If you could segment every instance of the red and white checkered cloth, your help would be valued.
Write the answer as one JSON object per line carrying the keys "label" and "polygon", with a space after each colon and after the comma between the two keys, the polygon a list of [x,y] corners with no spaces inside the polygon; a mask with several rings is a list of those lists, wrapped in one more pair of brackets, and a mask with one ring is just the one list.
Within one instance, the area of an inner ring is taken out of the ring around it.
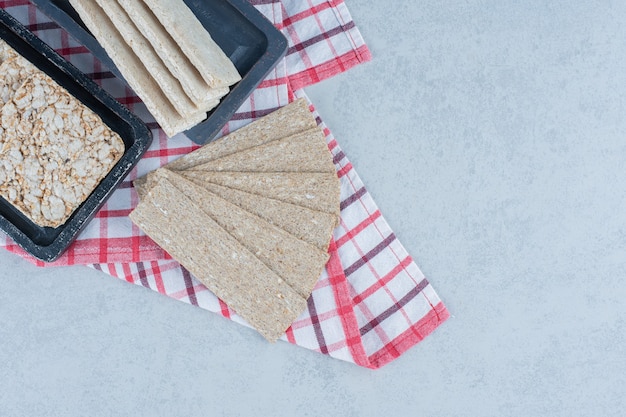
{"label": "red and white checkered cloth", "polygon": [[[282,339],[368,368],[377,368],[389,362],[417,343],[448,318],[449,314],[430,284],[393,233],[336,140],[317,115],[327,139],[341,183],[341,222],[335,231],[330,250],[331,257],[308,302],[308,308],[290,327]],[[108,71],[82,46],[25,0],[0,0],[0,5],[147,122],[153,131],[154,141],[146,155],[64,255],[53,264],[45,264],[29,256],[3,234],[0,238],[0,245],[40,266],[84,264],[114,276],[217,313],[243,324],[247,324],[129,221],[128,215],[139,201],[130,181],[198,147],[182,134],[170,139],[159,129],[138,98]],[[371,58],[369,52],[343,0],[253,0],[253,4],[285,34],[290,44],[287,56],[260,85],[221,132],[226,134],[305,95],[301,88],[342,72]]]}

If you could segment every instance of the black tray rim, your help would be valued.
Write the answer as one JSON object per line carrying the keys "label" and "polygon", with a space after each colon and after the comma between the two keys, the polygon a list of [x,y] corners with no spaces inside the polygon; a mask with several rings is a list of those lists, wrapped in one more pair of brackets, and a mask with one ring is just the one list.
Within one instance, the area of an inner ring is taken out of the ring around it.
{"label": "black tray rim", "polygon": [[[0,23],[24,41],[29,44],[58,69],[72,78],[98,101],[129,125],[132,135],[132,145],[126,148],[123,156],[85,201],[77,208],[68,221],[59,227],[63,228],[57,237],[48,245],[37,244],[12,222],[0,214],[0,227],[17,245],[36,258],[45,262],[53,262],[64,253],[109,197],[135,166],[148,149],[153,139],[152,132],[144,122],[99,86],[91,79],[50,47],[3,9],[0,9]],[[106,187],[102,184],[106,182]]]}

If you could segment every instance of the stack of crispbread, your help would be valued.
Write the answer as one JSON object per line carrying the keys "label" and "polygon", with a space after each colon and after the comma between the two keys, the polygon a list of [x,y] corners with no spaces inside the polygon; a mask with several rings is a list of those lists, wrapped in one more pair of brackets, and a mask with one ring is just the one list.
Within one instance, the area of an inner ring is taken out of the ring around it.
{"label": "stack of crispbread", "polygon": [[103,123],[100,117],[71,95],[66,90],[20,55],[4,42],[0,40],[0,120],[0,195],[36,224],[43,227],[57,227],[65,222],[78,207],[82,204],[123,155],[126,147],[120,136]]}
{"label": "stack of crispbread", "polygon": [[332,232],[339,219],[339,181],[324,137],[305,101],[301,99],[189,154],[134,182],[141,201],[130,217],[135,223],[210,289],[270,341],[276,341],[305,308],[307,300],[328,259],[328,247]]}
{"label": "stack of crispbread", "polygon": [[215,42],[194,14],[182,0],[69,0],[83,21],[112,59],[130,86],[139,96],[168,136],[172,136],[194,126],[206,118],[207,112],[216,106],[222,97],[228,93],[230,87],[241,79],[234,65]]}

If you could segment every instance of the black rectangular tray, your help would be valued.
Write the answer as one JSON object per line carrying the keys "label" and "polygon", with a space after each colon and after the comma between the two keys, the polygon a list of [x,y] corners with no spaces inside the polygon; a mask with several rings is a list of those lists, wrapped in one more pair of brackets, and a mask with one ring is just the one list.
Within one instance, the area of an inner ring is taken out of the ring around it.
{"label": "black rectangular tray", "polygon": [[[221,129],[231,118],[236,111],[259,84],[284,56],[287,50],[287,41],[280,31],[246,0],[184,0],[213,38],[235,65],[242,78],[222,100],[218,106],[208,113],[207,119],[184,133],[197,144],[203,144],[214,139]],[[119,71],[102,47],[88,30],[75,11],[67,0],[31,0],[38,8],[50,17],[79,42],[89,49],[110,71],[123,80]]]}
{"label": "black rectangular tray", "polygon": [[55,228],[38,226],[7,201],[0,197],[0,227],[20,246],[38,259],[48,262],[54,261],[64,252],[115,189],[137,163],[148,148],[152,140],[152,135],[146,124],[139,119],[91,80],[23,26],[5,11],[0,8],[0,37],[25,58],[47,74],[70,93],[102,118],[106,125],[118,133],[124,141],[125,151],[122,157],[109,173],[63,225]]}

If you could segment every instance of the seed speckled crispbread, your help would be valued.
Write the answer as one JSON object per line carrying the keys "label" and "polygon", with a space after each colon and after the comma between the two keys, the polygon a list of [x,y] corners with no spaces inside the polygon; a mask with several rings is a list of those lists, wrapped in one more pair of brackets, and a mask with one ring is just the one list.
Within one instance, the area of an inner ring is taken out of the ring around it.
{"label": "seed speckled crispbread", "polygon": [[205,181],[282,201],[339,216],[340,186],[336,173],[251,173],[231,172],[186,171],[180,173],[187,178],[196,181]]}
{"label": "seed speckled crispbread", "polygon": [[107,174],[124,153],[124,145],[119,135],[106,126],[99,117],[43,73],[37,72],[25,81],[12,98],[2,107],[3,147],[0,162],[0,194],[39,226],[56,227],[64,223],[73,212],[89,195],[97,185]]}
{"label": "seed speckled crispbread", "polygon": [[241,208],[262,218],[268,222],[286,231],[296,237],[310,243],[326,253],[333,230],[337,225],[338,219],[336,215],[319,211],[250,193],[204,181],[198,181],[191,179],[190,180],[214,194],[236,205]]}
{"label": "seed speckled crispbread", "polygon": [[[198,165],[260,145],[294,135],[318,126],[311,112],[305,99],[301,98],[225,136],[207,144],[165,166],[168,169],[176,171],[186,170]],[[151,173],[143,177],[137,179],[132,183],[141,197]]]}
{"label": "seed speckled crispbread", "polygon": [[298,172],[305,173],[320,172],[335,173],[336,171],[332,160],[332,156],[325,141],[325,137],[321,129],[316,127],[300,133],[251,148],[189,168],[194,171],[219,171],[242,172]]}
{"label": "seed speckled crispbread", "polygon": [[187,269],[209,289],[261,333],[264,337],[273,342],[280,337],[289,326],[306,308],[306,300],[296,292],[283,280],[234,239],[197,205],[185,196],[166,179],[162,179],[153,187],[130,215],[131,220]]}
{"label": "seed speckled crispbread", "polygon": [[238,152],[276,140],[288,137],[301,132],[317,127],[315,119],[310,111],[306,100],[301,98],[225,136],[207,144],[200,148],[168,164],[166,168],[177,171],[185,170],[204,163]]}
{"label": "seed speckled crispbread", "polygon": [[328,259],[329,255],[309,243],[301,240],[281,229],[227,201],[181,176],[172,171],[162,169],[157,171],[159,176],[166,179],[199,207],[243,246],[280,277],[305,299],[309,297],[313,287],[317,281]]}

